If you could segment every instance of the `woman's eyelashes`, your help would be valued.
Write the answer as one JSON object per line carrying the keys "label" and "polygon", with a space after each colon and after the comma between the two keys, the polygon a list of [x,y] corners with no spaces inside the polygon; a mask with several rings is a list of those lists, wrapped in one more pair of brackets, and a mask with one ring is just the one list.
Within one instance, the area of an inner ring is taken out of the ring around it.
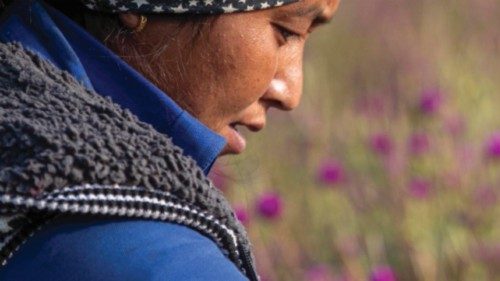
{"label": "woman's eyelashes", "polygon": [[289,42],[289,41],[302,38],[302,36],[301,34],[283,26],[284,25],[274,24],[274,27],[278,33],[282,44]]}

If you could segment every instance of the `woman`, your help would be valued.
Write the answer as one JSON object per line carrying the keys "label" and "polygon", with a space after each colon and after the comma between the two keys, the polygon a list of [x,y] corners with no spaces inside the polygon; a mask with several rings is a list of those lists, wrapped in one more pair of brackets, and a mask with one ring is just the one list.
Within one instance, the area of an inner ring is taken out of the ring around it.
{"label": "woman", "polygon": [[218,155],[242,153],[246,142],[236,129],[242,126],[257,132],[265,126],[267,110],[272,107],[289,111],[299,104],[302,82],[302,53],[307,36],[317,26],[330,20],[338,4],[337,0],[264,1],[258,0],[205,1],[195,0],[93,0],[49,2],[21,0],[10,5],[2,15],[0,26],[0,120],[0,258],[0,280],[258,280],[245,231],[237,221],[227,202],[205,176]]}

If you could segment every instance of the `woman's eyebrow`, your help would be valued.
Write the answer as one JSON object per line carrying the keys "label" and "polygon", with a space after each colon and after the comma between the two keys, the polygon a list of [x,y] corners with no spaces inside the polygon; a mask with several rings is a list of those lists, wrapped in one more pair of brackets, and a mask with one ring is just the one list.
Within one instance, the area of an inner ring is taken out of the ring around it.
{"label": "woman's eyebrow", "polygon": [[316,5],[308,5],[310,6],[303,7],[299,7],[292,12],[293,15],[296,16],[302,17],[305,16],[314,15],[321,11],[322,10],[320,6]]}
{"label": "woman's eyebrow", "polygon": [[312,6],[298,8],[291,13],[292,16],[301,17],[307,16],[313,19],[313,25],[316,25],[325,24],[331,21],[332,17],[325,14],[325,9],[320,6],[316,5],[310,5]]}

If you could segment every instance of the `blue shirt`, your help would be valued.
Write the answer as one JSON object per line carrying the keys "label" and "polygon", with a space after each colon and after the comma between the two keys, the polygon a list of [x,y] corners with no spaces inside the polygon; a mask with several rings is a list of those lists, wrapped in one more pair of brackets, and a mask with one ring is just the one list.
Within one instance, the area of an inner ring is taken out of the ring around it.
{"label": "blue shirt", "polygon": [[97,222],[92,218],[66,218],[51,223],[49,227],[44,227],[16,252],[4,268],[0,268],[0,280],[5,281],[183,281],[191,280],[208,281],[240,281],[247,280],[238,270],[222,253],[212,241],[184,226],[153,221],[122,219],[103,219]]}
{"label": "blue shirt", "polygon": [[[31,281],[55,281],[104,280],[109,281],[150,280],[247,280],[239,271],[222,253],[214,242],[195,231],[183,226],[163,222],[134,219],[105,219],[78,217],[66,217],[46,225],[23,245],[19,249],[5,267],[0,268],[0,280]],[[76,24],[59,12],[42,2],[30,0],[17,0],[2,16],[0,23],[0,42],[20,42],[24,47],[36,52],[60,68],[69,72],[84,85],[102,95],[109,96],[117,103],[133,112],[140,120],[150,124],[158,131],[171,137],[174,143],[183,149],[184,153],[194,158],[206,174],[225,145],[225,140],[191,116],[166,95]]]}

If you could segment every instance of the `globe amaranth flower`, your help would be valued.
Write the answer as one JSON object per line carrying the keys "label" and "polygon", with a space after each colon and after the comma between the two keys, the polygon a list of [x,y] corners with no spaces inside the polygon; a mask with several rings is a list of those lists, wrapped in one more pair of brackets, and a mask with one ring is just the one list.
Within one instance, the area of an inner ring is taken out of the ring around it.
{"label": "globe amaranth flower", "polygon": [[442,92],[438,89],[437,88],[433,88],[431,89],[427,89],[422,92],[420,97],[419,106],[420,111],[425,114],[432,114],[438,112],[442,104],[443,98]]}
{"label": "globe amaranth flower", "polygon": [[317,172],[317,181],[322,184],[327,185],[334,185],[343,182],[345,178],[345,174],[344,169],[341,163],[335,160],[331,159],[327,159],[322,162],[319,166]]}
{"label": "globe amaranth flower", "polygon": [[490,158],[494,158],[496,159],[500,158],[500,132],[495,132],[487,139],[486,144],[486,153]]}
{"label": "globe amaranth flower", "polygon": [[370,281],[397,281],[396,275],[390,266],[378,266],[373,269],[370,277]]}
{"label": "globe amaranth flower", "polygon": [[414,180],[413,178],[409,184],[409,191],[410,195],[418,199],[424,199],[428,198],[429,195],[431,190],[431,183],[427,180],[420,178],[415,178]]}
{"label": "globe amaranth flower", "polygon": [[430,143],[428,135],[424,133],[420,132],[419,133],[415,133],[411,135],[408,141],[408,145],[410,153],[414,155],[420,155],[426,153],[430,148]]}
{"label": "globe amaranth flower", "polygon": [[237,205],[233,208],[237,219],[243,224],[243,225],[248,226],[250,222],[250,215],[247,209],[247,208],[242,205]]}
{"label": "globe amaranth flower", "polygon": [[283,203],[282,199],[278,193],[272,192],[267,192],[262,194],[257,198],[256,203],[256,212],[262,217],[268,219],[274,219],[280,217],[283,211]]}
{"label": "globe amaranth flower", "polygon": [[388,155],[393,151],[394,145],[392,140],[388,134],[383,133],[379,133],[372,136],[371,135],[370,142],[369,142],[371,150],[378,154],[383,155]]}

